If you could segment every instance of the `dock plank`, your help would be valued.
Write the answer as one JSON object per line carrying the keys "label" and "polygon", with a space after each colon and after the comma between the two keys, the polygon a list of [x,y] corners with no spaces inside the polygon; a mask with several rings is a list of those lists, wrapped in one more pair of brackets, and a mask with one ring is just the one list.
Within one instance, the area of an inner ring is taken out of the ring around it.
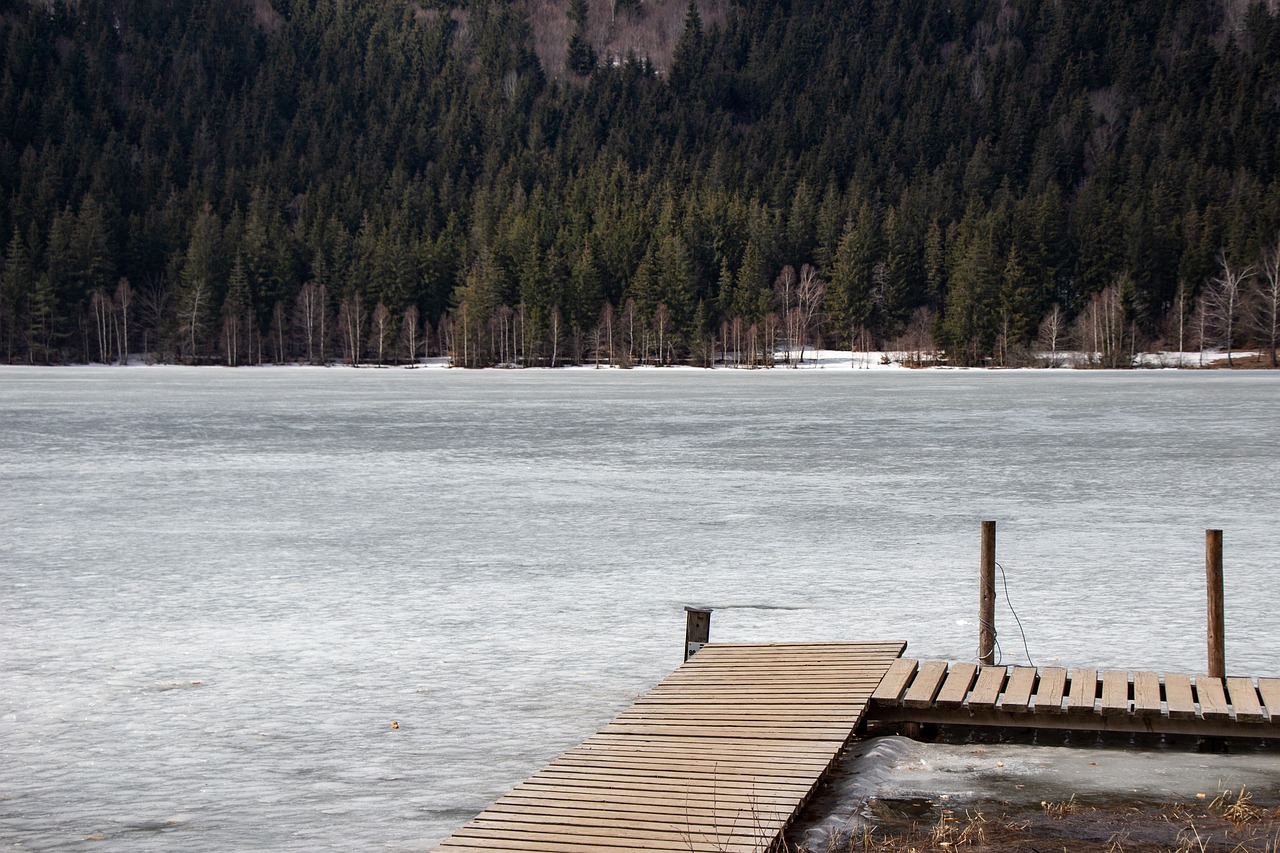
{"label": "dock plank", "polygon": [[1096,670],[1090,669],[1072,668],[1071,672],[1070,685],[1067,704],[1068,711],[1076,713],[1094,713],[1097,696],[1098,682]]}
{"label": "dock plank", "polygon": [[1190,676],[1183,674],[1170,673],[1164,676],[1165,697],[1169,718],[1177,720],[1190,720],[1198,717],[1194,701]]}
{"label": "dock plank", "polygon": [[1041,671],[1034,704],[1035,713],[1061,714],[1062,710],[1062,703],[1065,693],[1067,677],[1067,669],[1058,667],[1046,667]]}
{"label": "dock plank", "polygon": [[916,671],[917,660],[900,658],[893,663],[885,674],[873,693],[871,699],[873,703],[897,704],[905,693]]}
{"label": "dock plank", "polygon": [[1002,666],[982,666],[979,671],[975,685],[969,696],[967,704],[971,710],[981,711],[993,709],[1003,688],[1007,673],[1007,669]]}
{"label": "dock plank", "polygon": [[1258,690],[1269,721],[1273,723],[1280,723],[1280,678],[1261,677],[1257,679]]}
{"label": "dock plank", "polygon": [[947,663],[939,661],[928,661],[920,664],[916,676],[904,697],[902,703],[905,707],[914,708],[922,708],[929,707],[933,702],[940,688],[947,671]]}
{"label": "dock plank", "polygon": [[1037,670],[1033,667],[1014,666],[1011,672],[1000,703],[1000,709],[1005,712],[1016,713],[1028,713],[1030,709],[1030,701],[1037,674]]}
{"label": "dock plank", "polygon": [[1264,721],[1264,717],[1259,697],[1252,678],[1238,677],[1227,677],[1226,684],[1229,700],[1233,710],[1235,721],[1242,723],[1260,723]]}
{"label": "dock plank", "polygon": [[[762,853],[772,847],[862,719],[874,693],[881,690],[896,702],[906,694],[917,667],[900,662],[903,643],[841,644],[708,644],[665,680],[597,732],[518,785],[435,848],[439,853],[532,850],[560,853],[655,851]],[[946,667],[935,675],[940,684]]]}
{"label": "dock plank", "polygon": [[1102,677],[1103,689],[1100,713],[1104,716],[1113,716],[1127,714],[1129,709],[1129,673],[1124,670],[1105,670]]}
{"label": "dock plank", "polygon": [[963,704],[976,677],[978,667],[971,663],[960,662],[951,664],[947,675],[935,701],[937,706],[941,708],[959,708]]}
{"label": "dock plank", "polygon": [[1133,674],[1134,714],[1140,717],[1153,717],[1160,716],[1162,712],[1160,678],[1158,673],[1147,671],[1138,671]]}
{"label": "dock plank", "polygon": [[1200,707],[1200,716],[1206,720],[1230,720],[1230,710],[1227,700],[1222,679],[1212,677],[1205,675],[1195,677],[1195,690]]}

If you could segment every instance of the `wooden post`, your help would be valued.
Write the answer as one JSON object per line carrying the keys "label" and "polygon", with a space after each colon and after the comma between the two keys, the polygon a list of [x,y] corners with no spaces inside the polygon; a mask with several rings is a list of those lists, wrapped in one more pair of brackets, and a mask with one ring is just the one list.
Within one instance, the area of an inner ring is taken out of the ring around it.
{"label": "wooden post", "polygon": [[996,596],[995,583],[995,536],[996,524],[994,520],[983,520],[981,526],[982,535],[981,542],[979,633],[979,662],[984,665],[993,665],[995,658],[995,600]]}
{"label": "wooden post", "polygon": [[1208,636],[1208,673],[1210,677],[1225,678],[1223,574],[1223,555],[1222,530],[1206,530],[1206,561]]}
{"label": "wooden post", "polygon": [[687,614],[684,659],[686,661],[709,641],[710,622],[712,610],[696,608],[685,606],[686,616]]}

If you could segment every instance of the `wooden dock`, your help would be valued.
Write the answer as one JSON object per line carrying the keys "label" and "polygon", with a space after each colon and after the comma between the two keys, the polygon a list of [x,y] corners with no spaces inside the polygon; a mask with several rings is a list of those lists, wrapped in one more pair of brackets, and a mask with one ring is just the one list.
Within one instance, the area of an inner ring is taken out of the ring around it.
{"label": "wooden dock", "polygon": [[1143,671],[991,666],[902,659],[895,662],[873,695],[870,719],[912,723],[1192,735],[1207,737],[1280,738],[1280,678],[1216,677]]}
{"label": "wooden dock", "polygon": [[744,853],[767,850],[776,842],[863,718],[870,698],[906,644],[884,643],[767,644],[709,644],[604,728],[521,783],[436,848],[441,853],[520,850],[553,853],[660,851]]}

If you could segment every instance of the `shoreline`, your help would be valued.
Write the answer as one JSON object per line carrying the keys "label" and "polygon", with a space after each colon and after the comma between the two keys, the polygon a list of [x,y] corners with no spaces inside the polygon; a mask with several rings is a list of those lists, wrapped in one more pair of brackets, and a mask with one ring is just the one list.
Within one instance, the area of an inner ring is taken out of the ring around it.
{"label": "shoreline", "polygon": [[1262,353],[1252,350],[1232,351],[1230,365],[1225,351],[1139,353],[1131,367],[1104,367],[1086,363],[1083,353],[1062,353],[1063,363],[1050,366],[956,366],[941,364],[908,365],[898,352],[878,351],[852,355],[844,351],[822,350],[816,356],[808,355],[804,363],[792,365],[779,358],[773,365],[752,367],[719,364],[709,367],[686,365],[633,365],[625,368],[614,365],[589,363],[556,367],[504,365],[475,368],[456,367],[448,357],[431,357],[412,364],[352,364],[345,362],[309,364],[299,362],[246,364],[231,366],[223,364],[184,364],[150,360],[143,354],[132,355],[127,363],[5,364],[0,367],[28,369],[87,368],[193,368],[237,371],[259,369],[310,370],[457,370],[467,372],[527,372],[638,371],[644,373],[659,371],[710,373],[730,372],[751,374],[835,372],[876,372],[1059,373],[1128,373],[1154,371],[1161,372],[1264,372],[1274,370]]}

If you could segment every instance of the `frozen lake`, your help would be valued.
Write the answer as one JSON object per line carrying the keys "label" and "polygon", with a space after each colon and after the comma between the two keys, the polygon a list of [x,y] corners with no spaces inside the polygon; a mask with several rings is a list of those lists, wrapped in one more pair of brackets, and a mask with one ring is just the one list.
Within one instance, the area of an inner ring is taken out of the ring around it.
{"label": "frozen lake", "polygon": [[[0,369],[0,843],[31,850],[426,849],[539,765],[592,731],[680,662],[685,603],[714,606],[713,639],[906,639],[915,655],[973,659],[980,519],[998,520],[998,553],[1034,662],[1197,670],[1204,666],[1203,529],[1225,529],[1227,659],[1230,672],[1280,675],[1276,590],[1280,575],[1280,374],[1211,372],[503,371],[135,368]],[[1006,663],[1027,657],[1001,590],[997,616]]]}

